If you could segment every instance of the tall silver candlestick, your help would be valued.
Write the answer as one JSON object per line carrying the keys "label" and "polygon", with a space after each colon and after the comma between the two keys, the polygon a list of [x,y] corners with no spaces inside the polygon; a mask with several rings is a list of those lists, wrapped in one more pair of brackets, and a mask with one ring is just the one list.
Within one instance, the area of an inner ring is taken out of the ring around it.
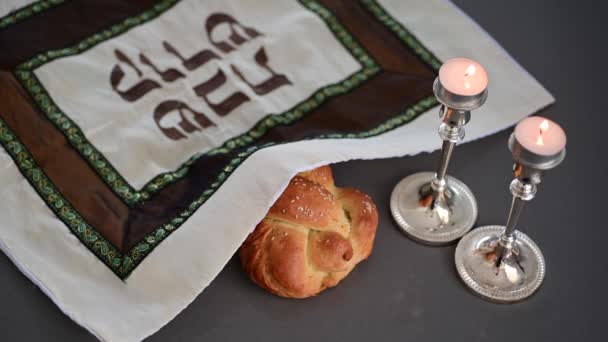
{"label": "tall silver candlestick", "polygon": [[460,180],[447,175],[447,170],[455,145],[465,137],[464,125],[470,120],[472,110],[479,108],[487,99],[487,74],[481,65],[471,60],[459,58],[446,62],[441,68],[433,86],[434,93],[441,105],[439,113],[442,122],[439,128],[439,135],[443,141],[440,161],[436,172],[421,172],[410,175],[399,182],[392,192],[390,204],[392,214],[396,222],[404,232],[415,240],[426,244],[437,245],[449,243],[463,236],[473,227],[477,217],[477,203],[471,190]]}
{"label": "tall silver candlestick", "polygon": [[[506,226],[487,226],[475,229],[461,239],[456,249],[455,260],[457,271],[465,283],[478,294],[487,299],[498,302],[513,302],[522,300],[533,294],[542,284],[545,273],[545,261],[539,248],[527,235],[515,229],[524,203],[533,199],[537,191],[537,184],[541,182],[542,172],[553,168],[563,161],[565,154],[565,133],[556,123],[551,125],[554,134],[544,133],[542,128],[534,130],[534,126],[549,126],[549,121],[539,117],[532,117],[521,122],[509,139],[509,147],[515,160],[514,171],[515,178],[509,186],[513,197]],[[524,141],[531,133],[539,132],[537,137],[531,136],[535,140],[543,145],[538,149]],[[517,134],[521,125],[523,128],[521,134]],[[533,128],[526,133],[526,126]],[[534,148],[525,147],[524,143]]]}

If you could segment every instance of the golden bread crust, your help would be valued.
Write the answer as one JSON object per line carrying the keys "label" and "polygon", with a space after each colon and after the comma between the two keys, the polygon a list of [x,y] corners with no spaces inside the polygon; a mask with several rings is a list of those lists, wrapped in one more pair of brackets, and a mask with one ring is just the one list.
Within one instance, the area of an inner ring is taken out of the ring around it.
{"label": "golden bread crust", "polygon": [[330,166],[323,166],[310,171],[300,173],[293,178],[283,193],[241,247],[239,254],[245,270],[254,282],[269,291],[283,297],[302,298],[313,296],[325,289],[336,285],[361,261],[367,258],[371,253],[378,221],[377,209],[370,197],[355,189],[335,187]]}

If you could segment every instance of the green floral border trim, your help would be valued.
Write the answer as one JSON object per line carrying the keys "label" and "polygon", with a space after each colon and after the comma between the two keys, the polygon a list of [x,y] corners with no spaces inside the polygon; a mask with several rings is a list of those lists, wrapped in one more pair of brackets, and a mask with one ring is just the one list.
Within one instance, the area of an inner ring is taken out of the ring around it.
{"label": "green floral border trim", "polygon": [[66,226],[79,238],[81,242],[101,260],[113,270],[120,266],[122,261],[122,257],[121,253],[92,227],[83,218],[62,195],[40,167],[35,162],[30,153],[2,119],[0,119],[0,143],[12,158],[21,172],[47,205]]}
{"label": "green floral border trim", "polygon": [[8,14],[0,19],[0,29],[4,28],[17,23],[32,16],[63,3],[66,0],[40,0],[28,5]]}
{"label": "green floral border trim", "polygon": [[196,160],[205,155],[223,154],[249,145],[274,127],[293,123],[322,104],[329,98],[347,93],[382,70],[374,60],[338,21],[332,13],[312,0],[299,0],[303,5],[321,17],[340,42],[361,65],[361,69],[340,82],[326,86],[318,90],[305,100],[286,112],[279,114],[270,114],[261,119],[252,129],[241,135],[226,141],[223,145],[204,153],[195,154],[173,172],[162,173],[146,183],[141,190],[137,190],[130,185],[94,145],[89,142],[82,131],[55,103],[34,73],[35,69],[53,60],[81,53],[104,41],[124,32],[157,16],[176,3],[179,0],[167,0],[161,2],[152,9],[92,36],[72,47],[42,53],[19,65],[15,71],[16,76],[26,90],[46,115],[64,134],[73,147],[75,147],[107,184],[127,205],[132,206],[144,201],[167,185],[185,176],[189,168]]}
{"label": "green floral border trim", "polygon": [[[0,118],[0,143],[9,153],[22,173],[49,207],[84,244],[121,279],[125,279],[156,246],[180,226],[213,194],[242,162],[253,153],[267,147],[281,144],[273,143],[250,146],[238,154],[228,163],[210,186],[180,214],[165,224],[161,225],[125,254],[121,254],[116,248],[85,221],[82,217],[61,194],[39,166],[35,162],[31,155],[5,123]],[[437,105],[435,97],[431,96],[420,101],[403,112],[369,131],[345,134],[330,134],[309,138],[312,139],[367,138],[381,134],[403,125],[415,119],[422,113]],[[56,107],[50,101],[47,105],[54,109],[51,113],[61,127],[71,132],[77,129],[69,119],[63,117]],[[217,153],[226,153],[238,148],[243,148],[254,140],[249,141],[245,134],[230,144],[226,143]],[[300,0],[307,7],[325,17],[333,18],[332,14],[312,0]],[[420,57],[436,70],[440,64],[431,54],[419,53]],[[291,117],[281,117],[281,115],[271,115],[261,121],[271,118],[271,122],[265,124],[283,125]],[[325,96],[332,96],[337,89],[330,90],[337,85],[331,85],[323,89],[322,98],[312,98],[321,102]],[[409,43],[428,53],[416,39]],[[35,91],[34,99],[42,93],[43,88]],[[170,0],[162,3],[169,6],[178,0]],[[377,5],[376,1],[362,0],[371,5]],[[70,142],[78,144],[83,142],[77,140]],[[300,114],[292,113],[292,117],[295,118]],[[384,12],[372,12],[380,16]],[[407,34],[403,39],[413,36]],[[257,134],[265,134],[260,130]],[[395,26],[396,31],[401,26]],[[192,163],[193,158],[186,163]],[[17,73],[23,71],[18,68]],[[259,136],[252,136],[253,140]],[[339,25],[336,21],[333,25]],[[408,31],[402,28],[404,33]]]}

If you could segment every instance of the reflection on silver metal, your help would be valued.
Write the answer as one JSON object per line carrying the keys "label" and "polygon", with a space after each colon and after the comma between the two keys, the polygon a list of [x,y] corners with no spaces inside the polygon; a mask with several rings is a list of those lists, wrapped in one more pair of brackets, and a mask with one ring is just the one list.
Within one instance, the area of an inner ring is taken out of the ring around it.
{"label": "reflection on silver metal", "polygon": [[516,162],[513,169],[515,178],[510,185],[510,190],[513,196],[506,226],[488,226],[476,229],[465,236],[459,243],[456,250],[455,260],[457,271],[466,284],[477,293],[487,299],[499,302],[514,302],[522,300],[533,294],[539,287],[544,279],[545,271],[545,263],[541,252],[536,244],[528,237],[515,229],[525,202],[530,201],[536,196],[537,186],[541,181],[543,172],[556,166],[563,161],[565,154],[565,149],[553,155],[547,156],[536,154],[524,148],[515,138],[512,133],[508,145]]}
{"label": "reflection on silver metal", "polygon": [[449,91],[442,85],[438,78],[436,78],[433,85],[433,90],[435,95],[439,102],[448,107],[453,109],[467,111],[471,111],[478,108],[483,105],[487,98],[488,93],[487,88],[482,92],[476,95],[469,96],[456,94]]}
{"label": "reflection on silver metal", "polygon": [[453,150],[456,144],[465,138],[464,126],[470,119],[472,110],[477,108],[483,104],[487,97],[487,89],[481,93],[473,96],[463,96],[452,93],[442,86],[438,78],[434,82],[433,89],[436,97],[442,105],[439,112],[442,122],[439,128],[439,135],[443,141],[440,161],[435,173],[427,172],[416,173],[407,177],[400,182],[393,191],[391,199],[391,210],[394,218],[401,228],[411,237],[420,242],[432,245],[440,245],[449,243],[460,238],[473,227],[477,217],[477,204],[474,196],[468,187],[460,181],[447,175],[447,171]]}
{"label": "reflection on silver metal", "polygon": [[[545,261],[539,248],[528,236],[516,229],[509,239],[504,236],[505,226],[486,226],[475,229],[461,239],[456,249],[455,258],[457,272],[466,284],[478,295],[495,302],[508,303],[520,301],[532,295],[542,284],[545,274]],[[497,258],[496,251],[503,243],[507,243],[509,247],[500,259],[497,267]]]}
{"label": "reflection on silver metal", "polygon": [[536,244],[524,234],[515,230],[524,203],[533,199],[537,191],[537,185],[541,180],[540,171],[522,167],[521,164],[516,164],[514,170],[516,177],[510,184],[510,190],[513,196],[506,226],[489,226],[476,229],[465,236],[459,243],[456,250],[455,261],[458,273],[468,286],[483,297],[490,300],[500,302],[513,302],[522,300],[533,294],[540,285],[544,277],[545,269],[544,260],[540,251]]}
{"label": "reflection on silver metal", "polygon": [[[404,178],[395,188],[392,193],[390,204],[392,214],[400,228],[409,236],[419,242],[431,245],[441,245],[450,243],[460,238],[472,228],[476,220],[478,212],[477,205],[474,195],[466,185],[460,181],[449,176],[441,182],[437,180],[432,172],[420,172]],[[432,190],[435,188],[441,191]]]}

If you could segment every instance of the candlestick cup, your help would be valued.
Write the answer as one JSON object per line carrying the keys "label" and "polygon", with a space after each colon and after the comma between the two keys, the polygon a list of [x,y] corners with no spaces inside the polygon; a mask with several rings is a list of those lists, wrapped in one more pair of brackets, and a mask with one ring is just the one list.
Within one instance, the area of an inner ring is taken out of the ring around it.
{"label": "candlestick cup", "polygon": [[542,284],[545,274],[545,261],[539,247],[525,234],[515,228],[524,204],[535,197],[543,172],[556,166],[563,161],[565,154],[565,135],[558,125],[540,117],[532,117],[520,122],[509,140],[509,147],[515,160],[514,169],[515,178],[509,186],[513,197],[506,226],[486,226],[475,229],[461,239],[456,249],[455,258],[457,272],[468,287],[483,298],[498,302],[514,302],[522,300],[533,294]]}
{"label": "candlestick cup", "polygon": [[431,245],[440,245],[452,242],[466,234],[473,226],[477,217],[477,203],[471,190],[460,180],[447,175],[447,170],[455,145],[465,137],[464,125],[471,119],[471,111],[482,106],[487,97],[487,75],[482,66],[471,60],[459,58],[446,62],[441,68],[433,86],[434,93],[441,105],[439,113],[442,122],[439,128],[439,135],[443,141],[440,161],[436,172],[421,172],[410,175],[399,182],[392,192],[390,204],[392,215],[399,226],[405,233],[416,241]]}

